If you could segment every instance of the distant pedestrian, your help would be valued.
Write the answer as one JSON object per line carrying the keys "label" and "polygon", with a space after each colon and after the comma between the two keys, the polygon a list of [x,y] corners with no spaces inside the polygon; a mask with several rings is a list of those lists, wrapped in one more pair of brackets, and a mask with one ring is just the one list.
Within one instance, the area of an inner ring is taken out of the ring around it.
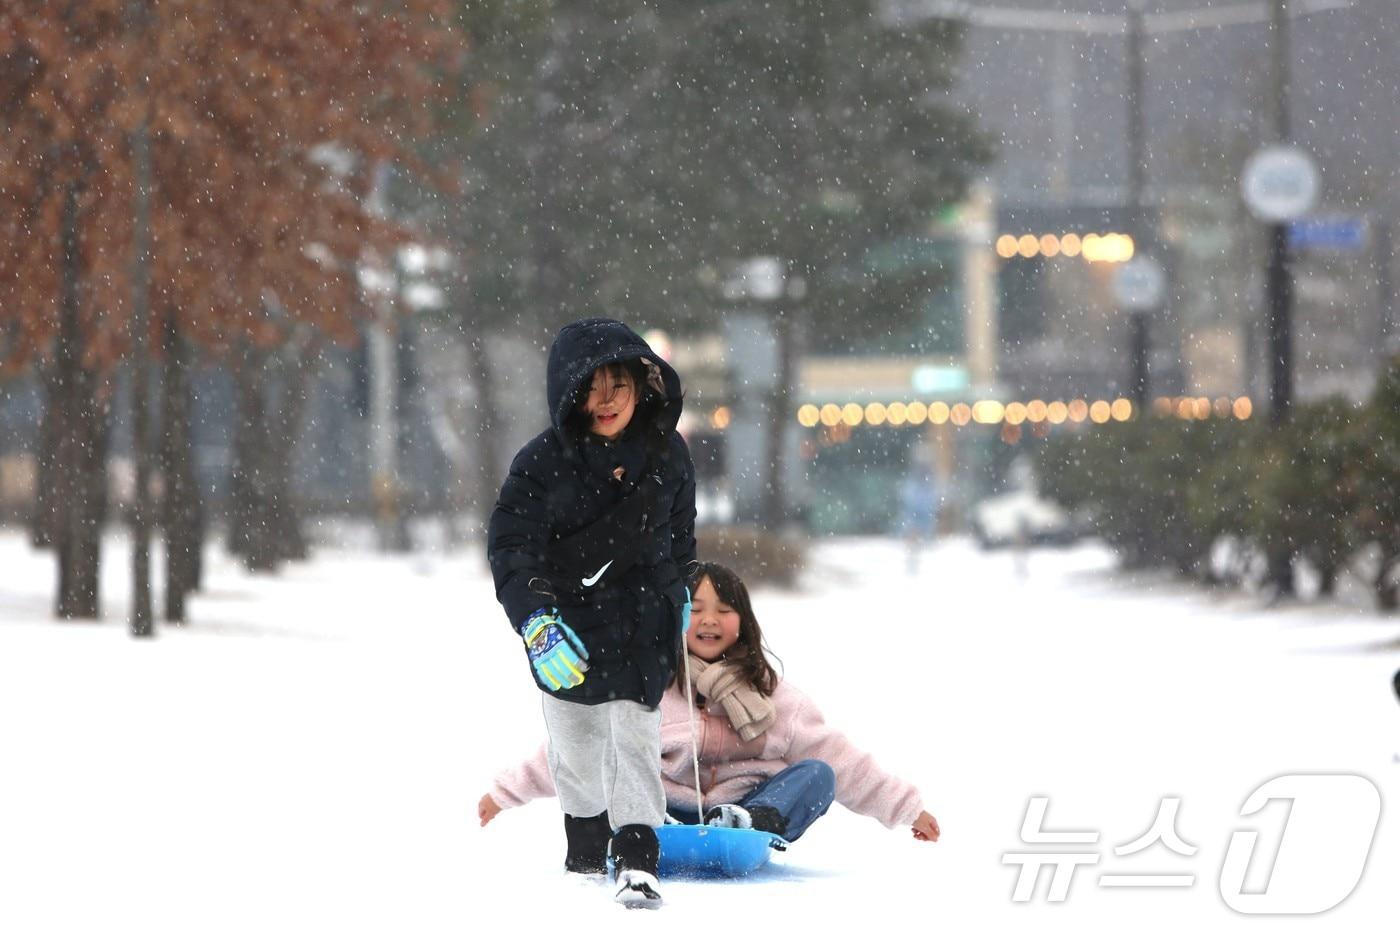
{"label": "distant pedestrian", "polygon": [[941,494],[930,456],[923,446],[914,449],[908,470],[900,486],[900,528],[907,547],[907,564],[910,575],[918,572],[921,552],[936,536],[939,513],[941,508]]}
{"label": "distant pedestrian", "polygon": [[514,629],[523,639],[542,698],[548,741],[548,767],[564,813],[568,872],[604,874],[610,848],[617,874],[616,900],[630,907],[659,905],[657,828],[665,819],[665,795],[656,765],[660,752],[660,700],[676,669],[690,603],[686,577],[696,557],[694,468],[686,445],[676,430],[683,400],[679,376],[636,333],[618,321],[591,318],[566,325],[549,351],[546,392],[552,426],[527,443],[514,459],[490,521],[487,549],[498,596]]}

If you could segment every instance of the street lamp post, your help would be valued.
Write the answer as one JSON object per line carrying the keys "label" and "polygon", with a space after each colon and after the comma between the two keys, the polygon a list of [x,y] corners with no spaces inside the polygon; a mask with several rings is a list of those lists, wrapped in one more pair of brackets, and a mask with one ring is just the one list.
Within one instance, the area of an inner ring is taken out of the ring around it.
{"label": "street lamp post", "polygon": [[[1286,222],[1280,220],[1270,225],[1266,290],[1268,298],[1268,343],[1270,355],[1270,422],[1277,427],[1287,420],[1292,400],[1292,363],[1293,351],[1291,326],[1292,287]],[[1272,56],[1274,117],[1276,138],[1279,144],[1286,145],[1290,136],[1289,114],[1288,19],[1285,0],[1272,0]]]}
{"label": "street lamp post", "polygon": [[1150,314],[1163,306],[1166,296],[1166,274],[1161,265],[1147,254],[1140,254],[1118,268],[1113,277],[1113,292],[1119,307],[1129,314],[1131,330],[1129,391],[1135,410],[1141,412],[1147,407],[1149,388],[1149,348]]}
{"label": "street lamp post", "polygon": [[[398,253],[388,258],[379,258],[361,268],[361,283],[370,294],[374,314],[366,334],[369,369],[370,497],[374,514],[379,550],[401,553],[411,548],[402,506],[402,491],[399,479],[399,430],[397,396],[399,377],[398,343],[400,339],[399,304],[402,282]],[[374,170],[374,181],[366,200],[370,213],[377,217],[388,217],[387,187],[390,171],[388,163],[379,163]]]}
{"label": "street lamp post", "polygon": [[1142,413],[1147,408],[1149,392],[1148,358],[1149,348],[1149,321],[1147,312],[1135,312],[1130,314],[1131,336],[1130,340],[1131,372],[1129,390],[1135,412]]}

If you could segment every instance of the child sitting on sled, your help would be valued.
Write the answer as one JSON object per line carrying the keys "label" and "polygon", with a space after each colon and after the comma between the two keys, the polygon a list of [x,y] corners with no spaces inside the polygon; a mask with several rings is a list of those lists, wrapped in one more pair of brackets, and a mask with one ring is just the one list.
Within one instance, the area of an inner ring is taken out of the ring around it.
{"label": "child sitting on sled", "polygon": [[[706,824],[759,829],[795,842],[836,801],[891,828],[909,825],[916,840],[937,841],[941,830],[913,786],[879,769],[870,755],[857,748],[842,733],[828,725],[812,701],[776,674],[765,652],[762,634],[743,581],[731,570],[716,563],[701,563],[691,580],[691,623],[686,634],[690,675],[697,708],[696,736]],[[684,823],[699,823],[690,720],[682,672],[661,699],[661,769],[669,817]],[[555,793],[543,747],[532,758],[499,774],[479,803],[478,812],[483,827],[503,810]]]}

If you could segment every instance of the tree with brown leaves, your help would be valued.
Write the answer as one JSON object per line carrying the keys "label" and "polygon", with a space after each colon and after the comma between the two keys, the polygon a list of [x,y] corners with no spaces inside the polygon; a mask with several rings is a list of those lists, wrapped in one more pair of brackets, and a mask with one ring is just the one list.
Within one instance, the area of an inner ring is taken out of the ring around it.
{"label": "tree with brown leaves", "polygon": [[[331,339],[353,339],[359,299],[356,269],[368,253],[387,254],[405,233],[365,209],[364,197],[376,165],[394,159],[412,164],[411,143],[425,128],[430,102],[463,52],[443,0],[296,0],[268,5],[225,0],[88,0],[78,3],[15,0],[0,9],[0,313],[15,335],[5,367],[38,364],[48,387],[35,541],[54,545],[61,569],[57,613],[66,618],[98,615],[98,549],[105,485],[106,411],[114,369],[139,344],[161,350],[187,340],[217,352],[268,349],[299,325]],[[149,180],[138,183],[137,138],[148,140]],[[163,429],[179,429],[181,417],[168,410]],[[189,549],[189,542],[170,540],[171,554]],[[141,210],[148,219],[139,238],[135,221]],[[133,307],[145,292],[150,309]]]}

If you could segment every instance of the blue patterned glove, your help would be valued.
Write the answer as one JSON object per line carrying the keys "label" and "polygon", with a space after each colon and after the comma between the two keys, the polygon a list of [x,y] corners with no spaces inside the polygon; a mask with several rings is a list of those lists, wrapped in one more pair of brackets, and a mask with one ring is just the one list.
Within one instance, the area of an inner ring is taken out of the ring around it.
{"label": "blue patterned glove", "polygon": [[529,657],[539,680],[552,691],[577,686],[583,682],[588,653],[582,642],[569,626],[564,623],[555,608],[541,608],[532,613],[522,626],[520,632],[528,650]]}
{"label": "blue patterned glove", "polygon": [[692,603],[690,590],[687,586],[685,589],[686,596],[685,601],[681,611],[681,632],[683,636],[687,633],[691,623]]}

